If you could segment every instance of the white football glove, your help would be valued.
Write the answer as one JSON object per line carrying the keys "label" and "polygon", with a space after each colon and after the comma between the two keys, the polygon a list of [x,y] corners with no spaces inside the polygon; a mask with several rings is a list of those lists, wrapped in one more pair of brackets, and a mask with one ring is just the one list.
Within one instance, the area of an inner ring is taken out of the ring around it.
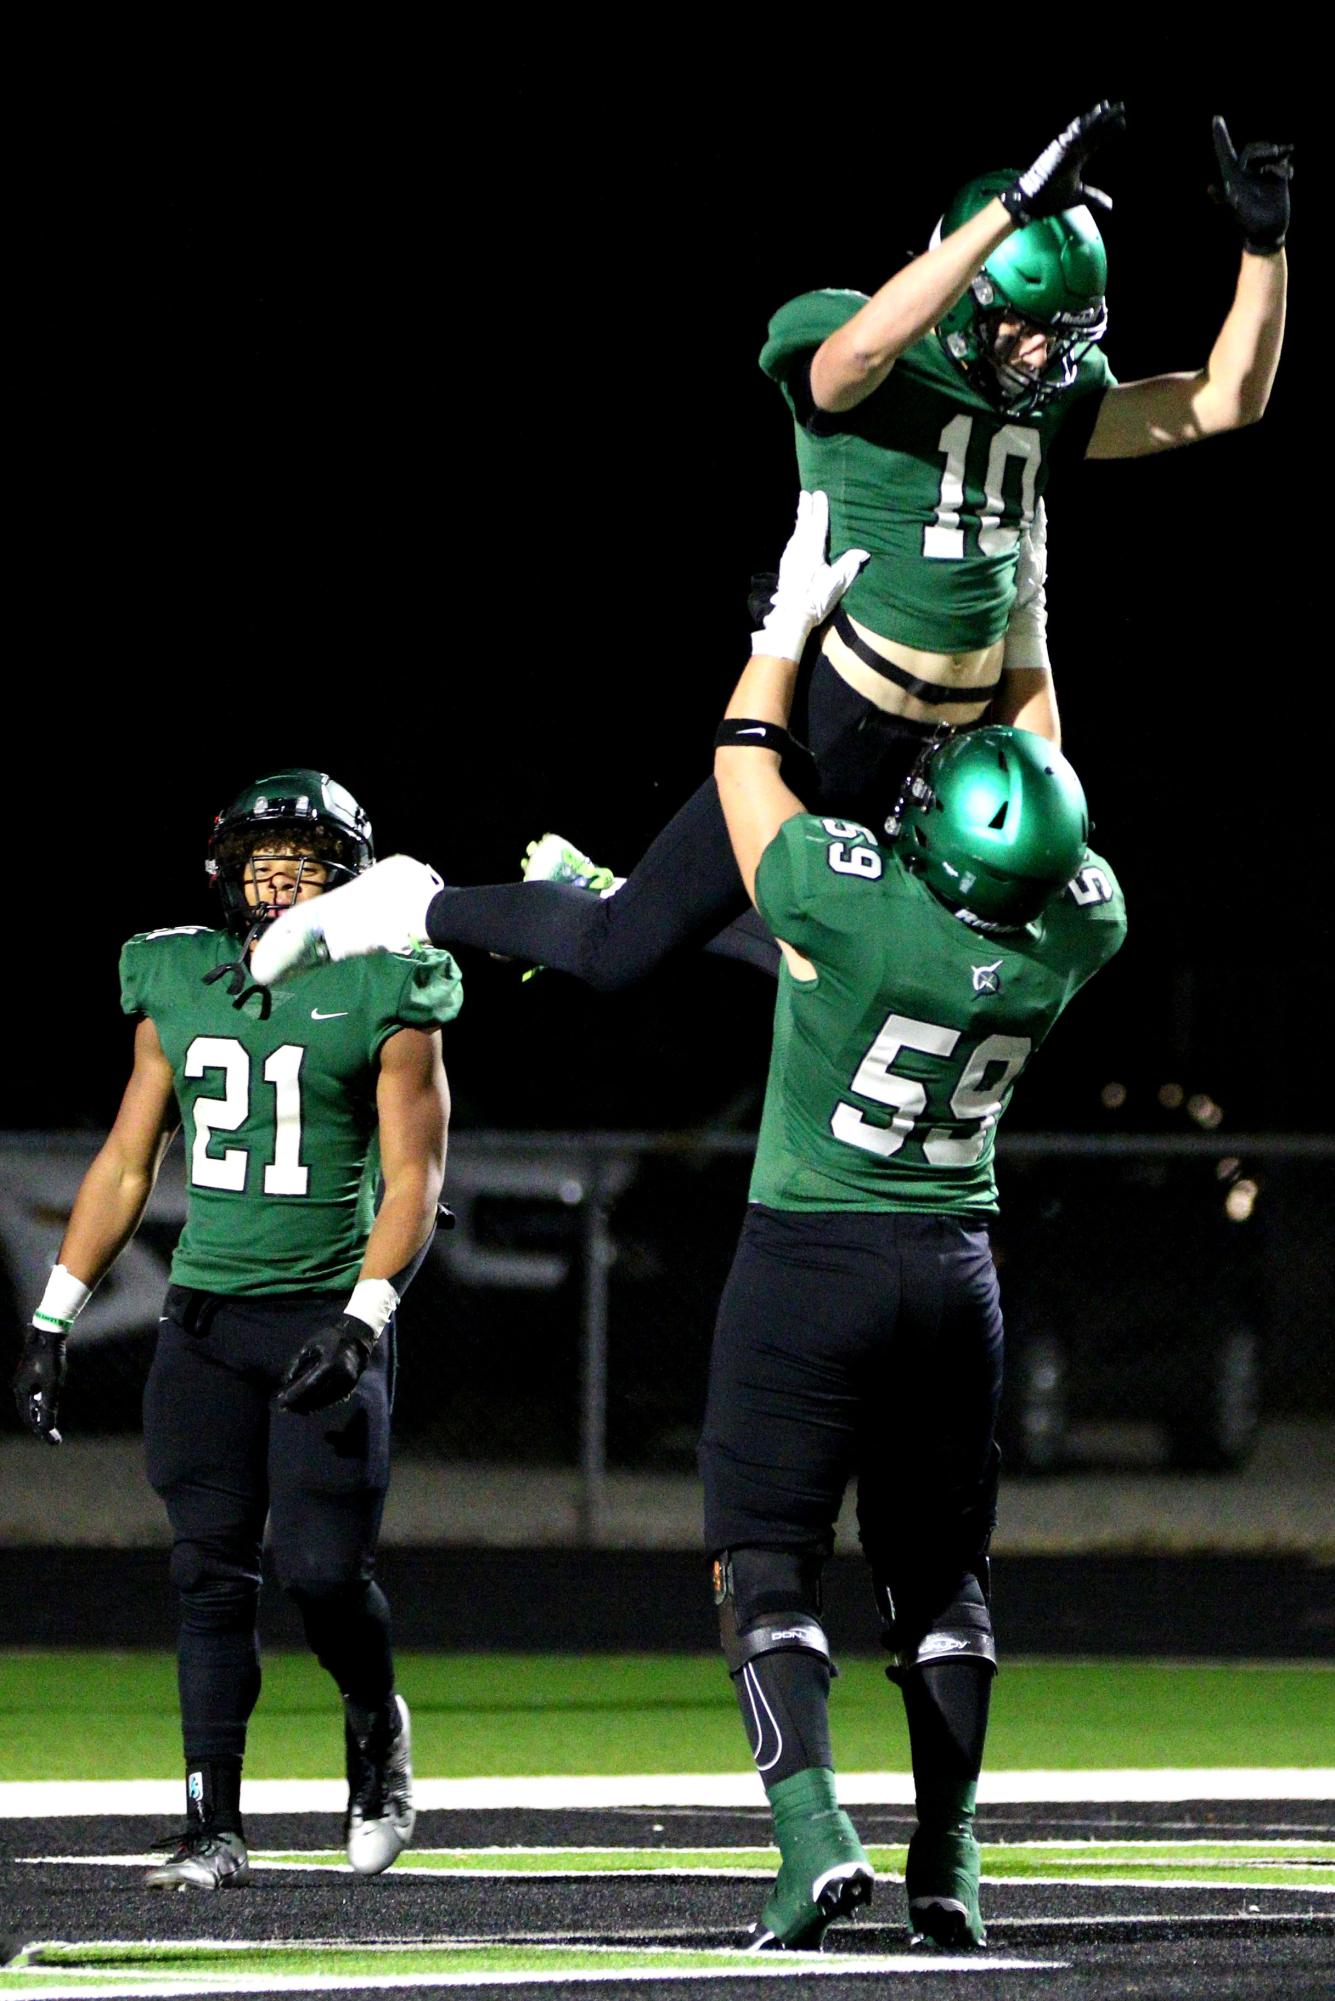
{"label": "white football glove", "polygon": [[811,631],[824,622],[851,584],[870,553],[860,549],[847,550],[832,564],[825,561],[828,530],[828,498],[822,491],[802,492],[799,497],[795,528],[782,555],[775,592],[762,627],[752,637],[752,652],[799,662]]}
{"label": "white football glove", "polygon": [[347,884],[290,907],[268,925],[252,949],[250,971],[258,986],[271,986],[315,966],[383,949],[402,952],[428,945],[427,909],[443,882],[432,868],[400,854],[370,867]]}

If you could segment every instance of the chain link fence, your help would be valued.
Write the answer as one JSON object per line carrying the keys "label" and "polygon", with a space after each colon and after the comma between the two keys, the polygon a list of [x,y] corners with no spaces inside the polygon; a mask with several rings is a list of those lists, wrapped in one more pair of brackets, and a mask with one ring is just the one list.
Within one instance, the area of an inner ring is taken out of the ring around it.
{"label": "chain link fence", "polygon": [[[1013,1133],[998,1142],[1003,1215],[993,1234],[1009,1330],[1003,1441],[1011,1471],[1046,1471],[1078,1461],[1084,1439],[1135,1423],[1161,1465],[1225,1472],[1245,1463],[1266,1418],[1335,1416],[1335,1363],[1330,1296],[1335,1263],[1335,1140],[1305,1136],[1121,1133],[1090,1136]],[[401,1311],[396,1431],[401,1445],[422,1457],[581,1470],[584,1525],[593,1535],[607,1468],[688,1473],[703,1404],[711,1327],[746,1199],[751,1135],[502,1134],[461,1136],[451,1146],[448,1194],[458,1225],[439,1236]],[[75,1327],[63,1409],[71,1432],[134,1432],[171,1250],[186,1199],[179,1144],[168,1161],[142,1230]],[[39,1134],[0,1138],[0,1285],[9,1371],[95,1137]]]}

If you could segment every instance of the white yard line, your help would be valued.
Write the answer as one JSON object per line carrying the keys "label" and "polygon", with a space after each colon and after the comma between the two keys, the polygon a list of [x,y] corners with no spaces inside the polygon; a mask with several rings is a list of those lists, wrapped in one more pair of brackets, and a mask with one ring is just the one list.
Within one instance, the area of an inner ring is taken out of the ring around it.
{"label": "white yard line", "polygon": [[[1335,1800],[1335,1767],[1314,1768],[1204,1768],[1035,1771],[985,1773],[979,1787],[979,1806],[1006,1804],[1123,1803],[1213,1800]],[[564,1809],[764,1807],[765,1796],[755,1773],[418,1779],[414,1794],[418,1810],[551,1808]],[[181,1781],[175,1780],[0,1782],[0,1818],[108,1815],[180,1816]],[[346,1806],[346,1782],[330,1780],[246,1780],[242,1805],[249,1814],[314,1812],[341,1814]],[[840,1773],[837,1791],[844,1806],[913,1805],[912,1777],[902,1772]]]}

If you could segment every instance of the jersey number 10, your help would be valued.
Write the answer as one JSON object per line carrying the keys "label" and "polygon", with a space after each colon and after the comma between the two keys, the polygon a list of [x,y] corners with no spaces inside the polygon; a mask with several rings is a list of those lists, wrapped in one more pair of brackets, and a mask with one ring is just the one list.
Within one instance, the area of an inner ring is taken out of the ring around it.
{"label": "jersey number 10", "polygon": [[[1020,525],[1027,528],[1034,519],[1042,440],[1036,427],[1010,423],[1002,425],[992,438],[984,479],[984,500],[978,528],[978,550],[984,557],[1010,554],[1017,546],[1021,527],[1002,524],[1006,462],[1011,456],[1022,461]],[[964,527],[960,517],[964,508],[966,459],[976,419],[962,414],[951,419],[941,431],[938,448],[946,457],[933,522],[923,528],[922,555],[932,559],[961,560],[966,556]]]}

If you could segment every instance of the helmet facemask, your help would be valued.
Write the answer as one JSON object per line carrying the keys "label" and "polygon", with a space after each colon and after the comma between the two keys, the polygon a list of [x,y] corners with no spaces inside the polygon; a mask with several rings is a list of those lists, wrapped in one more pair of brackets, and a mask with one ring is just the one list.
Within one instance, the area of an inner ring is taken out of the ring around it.
{"label": "helmet facemask", "polygon": [[[1080,206],[1025,224],[997,246],[937,327],[943,347],[978,394],[1009,415],[1023,416],[1040,409],[1075,384],[1081,359],[1106,331],[1107,256],[1098,227],[1087,207]],[[935,246],[1011,184],[1009,169],[977,177],[955,194],[932,237]],[[1013,360],[1014,351],[1030,329],[1042,332],[1050,343],[1044,367],[1036,370]]]}
{"label": "helmet facemask", "polygon": [[[226,928],[247,939],[296,899],[314,864],[321,863],[326,873],[320,888],[325,891],[351,879],[374,861],[372,834],[367,815],[350,793],[324,773],[294,767],[252,782],[217,816],[209,842],[206,869],[219,891]],[[276,859],[287,854],[297,863],[292,895],[276,903],[263,898],[252,904],[246,894],[246,879],[258,854],[265,850]]]}
{"label": "helmet facemask", "polygon": [[[347,841],[333,829],[313,827],[298,822],[280,823],[269,826],[240,828],[219,838],[206,866],[220,893],[228,928],[252,939],[263,927],[302,898],[302,889],[318,878],[319,894],[351,880],[360,871],[356,859],[349,857]],[[264,867],[265,862],[281,863],[281,893],[268,898],[261,894],[274,873]],[[246,893],[248,885],[255,892],[253,898]]]}
{"label": "helmet facemask", "polygon": [[[973,388],[1009,415],[1024,416],[1041,408],[1074,384],[1082,357],[1102,338],[1107,326],[1106,305],[1101,299],[1082,311],[1057,313],[1050,321],[1033,318],[1006,298],[984,269],[972,282],[968,296],[973,307],[967,324],[944,335],[945,346]],[[1050,343],[1043,369],[1037,371],[1010,358],[1030,331],[1045,333]]]}

